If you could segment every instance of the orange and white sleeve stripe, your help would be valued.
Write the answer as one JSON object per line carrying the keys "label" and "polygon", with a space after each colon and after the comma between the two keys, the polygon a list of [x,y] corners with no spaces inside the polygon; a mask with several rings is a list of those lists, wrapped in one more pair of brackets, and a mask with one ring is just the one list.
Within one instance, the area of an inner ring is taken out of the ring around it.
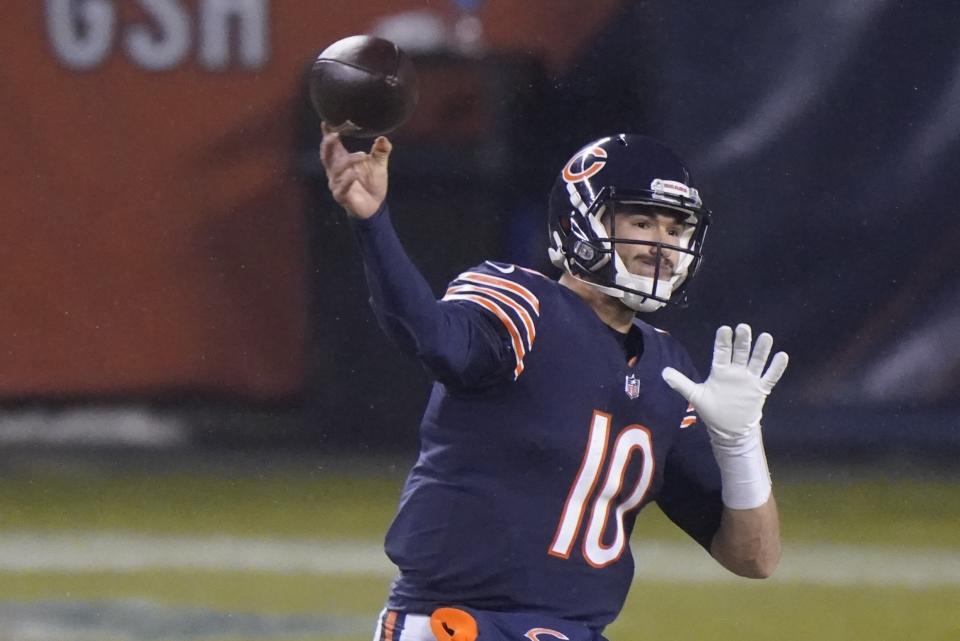
{"label": "orange and white sleeve stripe", "polygon": [[530,290],[506,278],[475,272],[465,272],[456,278],[443,296],[443,301],[464,301],[481,307],[499,320],[510,338],[516,361],[513,377],[517,378],[524,369],[523,361],[527,353],[533,349],[536,333],[536,324],[540,311],[539,300]]}
{"label": "orange and white sleeve stripe", "polygon": [[681,422],[680,427],[685,428],[695,424],[698,420],[695,410],[693,406],[688,404],[687,410],[685,415]]}

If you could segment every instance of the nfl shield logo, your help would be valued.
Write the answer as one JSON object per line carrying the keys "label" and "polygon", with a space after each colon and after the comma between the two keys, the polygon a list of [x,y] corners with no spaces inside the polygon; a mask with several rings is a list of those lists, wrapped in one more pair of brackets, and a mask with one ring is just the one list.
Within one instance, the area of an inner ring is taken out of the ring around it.
{"label": "nfl shield logo", "polygon": [[635,399],[639,397],[640,391],[640,385],[639,381],[635,375],[631,374],[625,377],[625,392],[630,399]]}

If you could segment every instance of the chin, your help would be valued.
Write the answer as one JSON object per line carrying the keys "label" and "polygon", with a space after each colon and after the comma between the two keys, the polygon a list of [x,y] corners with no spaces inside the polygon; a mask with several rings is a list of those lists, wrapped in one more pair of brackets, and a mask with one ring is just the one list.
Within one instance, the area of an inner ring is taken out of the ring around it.
{"label": "chin", "polygon": [[[635,275],[645,277],[653,279],[655,278],[655,270],[651,269],[643,269],[645,270],[631,272]],[[662,271],[659,275],[659,281],[668,281],[672,279],[673,275],[672,269],[669,271]]]}

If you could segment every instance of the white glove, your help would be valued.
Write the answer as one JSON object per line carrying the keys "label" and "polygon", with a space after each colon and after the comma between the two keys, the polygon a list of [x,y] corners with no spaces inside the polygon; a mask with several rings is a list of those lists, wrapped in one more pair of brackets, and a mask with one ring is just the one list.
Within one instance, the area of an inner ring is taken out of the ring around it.
{"label": "white glove", "polygon": [[669,386],[686,398],[709,429],[711,439],[721,444],[734,445],[751,433],[759,430],[764,402],[783,373],[788,363],[788,355],[781,351],[774,356],[767,371],[763,373],[773,342],[771,335],[764,333],[759,336],[751,356],[751,329],[749,325],[738,324],[735,335],[729,326],[722,326],[717,330],[710,376],[701,384],[695,383],[678,371],[670,367],[663,369],[662,376]]}
{"label": "white glove", "polygon": [[661,374],[665,382],[688,400],[707,427],[724,482],[723,499],[725,504],[736,509],[747,509],[761,505],[769,498],[770,483],[763,451],[760,424],[764,402],[788,365],[788,355],[783,352],[777,353],[763,373],[774,341],[767,332],[759,335],[751,355],[751,327],[739,323],[735,333],[726,325],[717,330],[711,371],[706,381],[698,385],[674,368],[665,368]]}

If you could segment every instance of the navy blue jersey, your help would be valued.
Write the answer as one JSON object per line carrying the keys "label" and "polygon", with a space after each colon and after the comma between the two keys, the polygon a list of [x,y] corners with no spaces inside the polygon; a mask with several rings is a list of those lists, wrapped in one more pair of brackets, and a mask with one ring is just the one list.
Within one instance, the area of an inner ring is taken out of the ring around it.
{"label": "navy blue jersey", "polygon": [[467,270],[452,281],[441,302],[436,301],[397,243],[386,212],[357,226],[377,316],[390,336],[424,363],[436,379],[420,429],[421,453],[407,480],[396,517],[386,537],[386,553],[400,569],[387,605],[395,610],[428,614],[441,605],[460,605],[490,611],[540,613],[601,629],[615,618],[624,601],[635,570],[628,542],[638,511],[655,499],[666,514],[706,548],[719,526],[722,508],[719,473],[706,434],[684,399],[665,384],[659,374],[667,365],[698,378],[686,352],[673,337],[638,320],[633,324],[643,349],[629,360],[619,339],[580,296],[556,281],[520,267],[488,262]]}

